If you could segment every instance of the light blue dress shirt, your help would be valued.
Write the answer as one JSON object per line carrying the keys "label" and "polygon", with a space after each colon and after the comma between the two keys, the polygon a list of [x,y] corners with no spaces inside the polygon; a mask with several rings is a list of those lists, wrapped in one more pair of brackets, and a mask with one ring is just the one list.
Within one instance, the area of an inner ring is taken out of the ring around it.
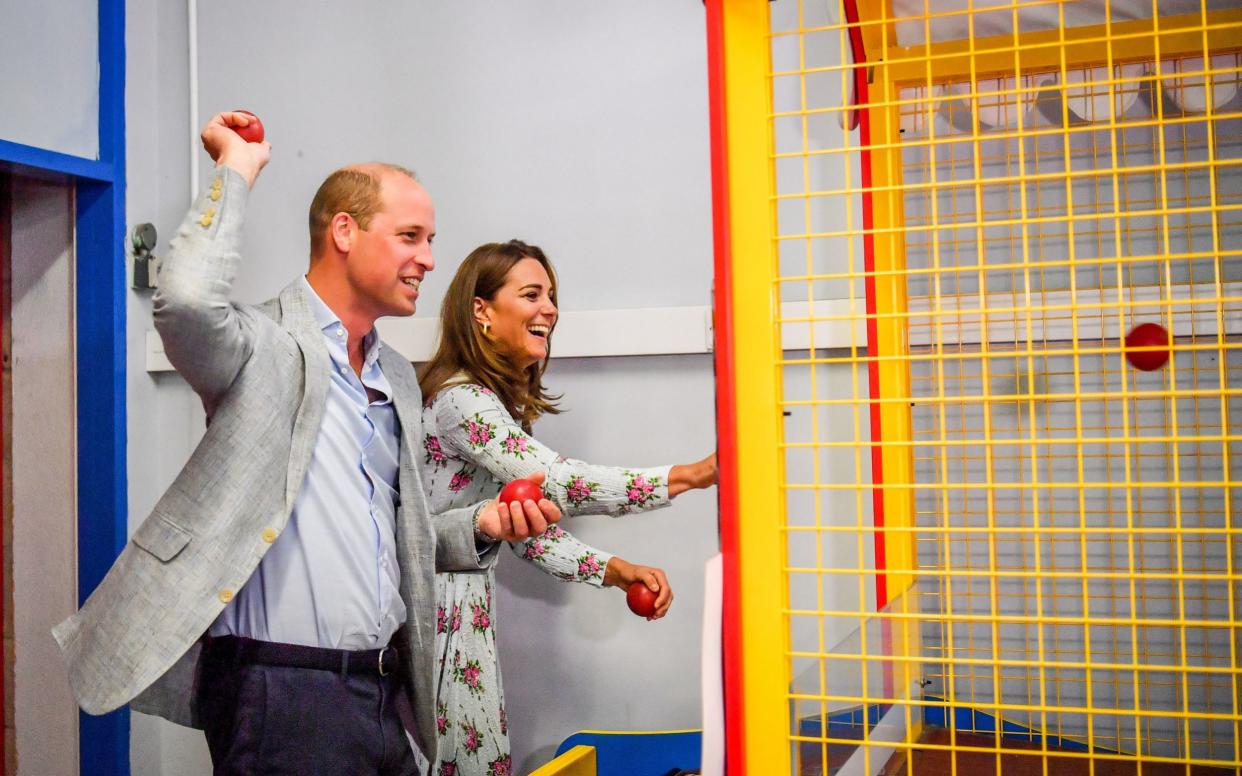
{"label": "light blue dress shirt", "polygon": [[[353,650],[383,647],[406,619],[406,609],[399,592],[400,577],[395,542],[400,433],[389,383],[380,369],[378,336],[373,329],[364,340],[365,356],[360,378],[350,367],[347,349],[348,333],[339,319],[303,278],[302,282],[313,313],[323,333],[332,364],[323,423],[289,522],[245,585],[209,629],[212,636],[235,635],[268,641]],[[376,402],[368,400],[367,387],[382,394]]]}

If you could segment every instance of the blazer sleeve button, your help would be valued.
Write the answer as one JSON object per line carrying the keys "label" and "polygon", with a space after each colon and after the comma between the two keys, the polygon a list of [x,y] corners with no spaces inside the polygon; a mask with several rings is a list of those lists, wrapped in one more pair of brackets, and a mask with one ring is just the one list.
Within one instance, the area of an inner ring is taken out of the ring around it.
{"label": "blazer sleeve button", "polygon": [[218,597],[221,602],[227,604],[234,598],[234,592],[230,589],[224,589],[219,592]]}
{"label": "blazer sleeve button", "polygon": [[263,542],[270,543],[274,542],[278,535],[278,532],[272,528],[265,528],[262,533]]}

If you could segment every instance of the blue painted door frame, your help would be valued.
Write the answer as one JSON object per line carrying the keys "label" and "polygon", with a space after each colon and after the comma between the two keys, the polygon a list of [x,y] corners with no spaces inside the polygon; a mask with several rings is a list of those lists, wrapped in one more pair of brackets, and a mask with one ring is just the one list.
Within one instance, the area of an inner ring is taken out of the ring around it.
{"label": "blue painted door frame", "polygon": [[[125,116],[125,5],[124,0],[98,0],[99,101],[99,159],[88,159],[0,140],[0,169],[18,174],[63,180],[75,186],[75,214],[77,429],[78,573],[79,604],[97,585],[127,541],[126,417]],[[80,771],[83,776],[127,776],[129,772],[129,711],[124,709],[99,717],[80,714]]]}

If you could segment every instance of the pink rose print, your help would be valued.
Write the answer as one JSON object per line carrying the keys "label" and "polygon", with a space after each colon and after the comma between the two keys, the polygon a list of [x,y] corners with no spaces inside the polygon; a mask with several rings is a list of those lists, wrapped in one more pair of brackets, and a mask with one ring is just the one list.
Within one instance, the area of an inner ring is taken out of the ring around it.
{"label": "pink rose print", "polygon": [[565,536],[565,531],[557,525],[549,526],[542,536],[543,539],[553,541],[559,540]]}
{"label": "pink rose print", "polygon": [[538,539],[533,539],[528,542],[525,550],[523,554],[524,558],[529,560],[538,561],[542,560],[546,552],[546,548],[543,542]]}
{"label": "pink rose print", "polygon": [[471,603],[472,613],[472,619],[471,623],[472,627],[476,633],[483,633],[491,626],[489,614],[487,610],[483,605],[476,603]]}
{"label": "pink rose print", "polygon": [[460,630],[461,624],[461,610],[459,605],[453,604],[449,627],[450,632],[456,632]]}
{"label": "pink rose print", "polygon": [[437,634],[446,632],[448,624],[448,617],[446,609],[442,606],[437,606],[437,621],[436,630]]}
{"label": "pink rose print", "polygon": [[465,489],[473,480],[468,467],[464,467],[451,476],[448,487],[450,491],[456,493]]}
{"label": "pink rose print", "polygon": [[510,431],[508,436],[503,442],[503,448],[505,453],[520,459],[524,459],[524,454],[530,452],[528,448],[529,438],[523,434]]}
{"label": "pink rose print", "polygon": [[481,679],[481,666],[478,660],[467,660],[463,665],[460,650],[454,654],[453,673],[454,679],[468,688],[472,695],[481,695],[483,691]]}
{"label": "pink rose print", "polygon": [[597,556],[592,553],[588,553],[578,558],[578,577],[581,579],[589,579],[595,577],[600,573],[601,567]]}
{"label": "pink rose print", "polygon": [[480,449],[486,446],[495,436],[494,432],[495,426],[485,422],[477,412],[473,419],[468,419],[462,422],[461,427],[467,434],[467,442],[472,448]]}
{"label": "pink rose print", "polygon": [[457,767],[456,760],[442,762],[436,776],[457,776],[458,772]]}
{"label": "pink rose print", "polygon": [[443,452],[439,438],[433,435],[429,435],[424,439],[425,457],[425,463],[433,464],[436,469],[447,465],[448,456]]}
{"label": "pink rose print", "polygon": [[511,776],[512,770],[511,756],[506,754],[489,763],[488,776]]}
{"label": "pink rose print", "polygon": [[436,723],[438,735],[446,735],[448,731],[447,704],[437,704],[437,710]]}
{"label": "pink rose print", "polygon": [[477,752],[483,745],[483,736],[474,725],[463,721],[460,725],[465,735],[462,745],[468,753],[473,754]]}
{"label": "pink rose print", "polygon": [[567,501],[575,507],[595,500],[593,494],[600,484],[594,482],[588,482],[581,477],[575,476],[560,486],[565,489]]}
{"label": "pink rose print", "polygon": [[494,392],[485,386],[477,384],[471,384],[470,387],[475,396],[494,396]]}
{"label": "pink rose print", "polygon": [[500,731],[502,735],[507,735],[507,714],[504,706],[501,706],[499,713]]}
{"label": "pink rose print", "polygon": [[625,491],[627,502],[621,508],[622,513],[627,512],[632,508],[640,507],[657,498],[656,488],[660,486],[660,478],[654,477],[649,480],[641,474],[628,473]]}

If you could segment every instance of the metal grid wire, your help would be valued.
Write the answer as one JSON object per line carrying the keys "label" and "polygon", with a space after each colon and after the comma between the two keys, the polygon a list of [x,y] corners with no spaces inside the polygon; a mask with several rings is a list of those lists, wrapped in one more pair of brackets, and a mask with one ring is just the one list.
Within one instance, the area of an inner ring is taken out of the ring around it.
{"label": "metal grid wire", "polygon": [[[770,11],[772,207],[780,304],[785,518],[790,729],[795,773],[972,773],[976,756],[987,773],[1242,773],[1242,543],[1234,514],[1242,448],[1242,58],[1222,38],[1242,45],[1242,18],[1201,2],[1172,14],[1154,3],[1137,16],[1177,25],[1194,40],[1131,35],[1107,3],[1041,2],[881,3],[852,25],[835,1],[776,0]],[[1144,321],[1161,324],[1173,337],[1168,365],[1146,373],[1128,364],[1121,338]],[[867,100],[855,106],[850,35],[869,42]],[[867,110],[872,135],[864,147],[854,109]]]}

